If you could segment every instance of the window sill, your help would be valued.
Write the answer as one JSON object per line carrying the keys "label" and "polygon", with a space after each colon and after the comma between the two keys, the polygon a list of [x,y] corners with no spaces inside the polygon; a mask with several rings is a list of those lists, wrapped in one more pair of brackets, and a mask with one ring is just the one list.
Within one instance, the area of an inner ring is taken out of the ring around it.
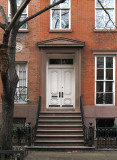
{"label": "window sill", "polygon": [[22,29],[18,30],[18,33],[29,33],[29,30],[27,29]]}
{"label": "window sill", "polygon": [[63,30],[65,29],[61,30],[63,29],[58,30],[50,29],[49,32],[52,33],[72,33],[72,31],[73,30],[69,29]]}
{"label": "window sill", "polygon": [[113,32],[117,32],[117,29],[94,29],[94,32],[97,33],[102,33],[105,32],[103,33],[107,32],[108,33]]}

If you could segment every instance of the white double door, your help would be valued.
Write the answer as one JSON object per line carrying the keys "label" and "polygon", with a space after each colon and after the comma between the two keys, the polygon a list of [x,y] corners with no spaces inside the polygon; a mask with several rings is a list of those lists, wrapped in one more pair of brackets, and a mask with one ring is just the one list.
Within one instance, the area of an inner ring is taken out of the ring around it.
{"label": "white double door", "polygon": [[68,107],[74,107],[74,69],[69,69],[70,68],[66,69],[48,69],[48,106],[51,107],[61,107],[63,108]]}

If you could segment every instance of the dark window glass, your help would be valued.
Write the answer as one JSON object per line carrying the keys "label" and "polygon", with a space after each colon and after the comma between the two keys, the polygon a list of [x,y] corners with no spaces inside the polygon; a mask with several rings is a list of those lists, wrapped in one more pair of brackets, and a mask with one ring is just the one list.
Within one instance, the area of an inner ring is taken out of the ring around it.
{"label": "dark window glass", "polygon": [[113,68],[113,57],[106,57],[106,68]]}
{"label": "dark window glass", "polygon": [[97,80],[103,80],[104,78],[104,70],[102,69],[97,69]]}
{"label": "dark window glass", "polygon": [[97,92],[103,92],[103,82],[101,81],[99,82],[97,82],[97,90],[96,88]]}
{"label": "dark window glass", "polygon": [[72,64],[73,64],[73,59],[50,59],[49,62],[49,64],[64,64],[62,65],[67,64],[69,64],[67,65]]}
{"label": "dark window glass", "polygon": [[61,59],[50,59],[50,64],[61,64]]}
{"label": "dark window glass", "polygon": [[113,104],[113,93],[105,93],[105,104]]}
{"label": "dark window glass", "polygon": [[62,64],[73,64],[73,59],[62,59]]}
{"label": "dark window glass", "polygon": [[103,104],[104,102],[104,94],[102,93],[97,93],[96,96],[96,104]]}
{"label": "dark window glass", "polygon": [[109,81],[107,81],[106,84],[106,92],[112,92],[113,90],[113,85],[112,87],[113,82]]}
{"label": "dark window glass", "polygon": [[104,68],[104,57],[97,57],[97,68]]}
{"label": "dark window glass", "polygon": [[113,69],[106,69],[106,80],[113,80]]}

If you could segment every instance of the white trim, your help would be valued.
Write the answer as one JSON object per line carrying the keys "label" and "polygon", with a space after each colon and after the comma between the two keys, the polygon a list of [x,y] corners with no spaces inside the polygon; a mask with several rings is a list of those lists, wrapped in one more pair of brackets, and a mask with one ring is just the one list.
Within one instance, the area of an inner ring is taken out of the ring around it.
{"label": "white trim", "polygon": [[[99,30],[104,29],[115,29],[115,26],[111,27],[113,28],[108,28],[104,26],[105,27],[101,28],[97,28],[96,25],[96,8],[97,10],[96,4],[97,0],[95,0],[95,29],[101,29]],[[113,4],[114,2],[114,8],[107,8],[109,9],[113,9],[114,11],[114,12],[113,15],[114,13],[113,17],[113,21],[116,25],[115,13],[116,7],[116,2],[115,4],[116,0],[114,0]],[[106,12],[104,15],[104,20],[105,18],[105,16]],[[104,4],[105,2],[107,0],[104,0]],[[105,25],[105,19],[104,21],[104,25]],[[101,7],[100,10],[103,10]]]}
{"label": "white trim", "polygon": [[[52,28],[52,12],[53,8],[51,9],[50,10],[50,30],[67,30],[71,29],[71,0],[69,0],[69,8],[63,8],[57,9],[60,10],[60,28]],[[65,10],[63,9],[68,10],[69,9],[69,28],[61,28],[61,10]],[[52,4],[53,0],[50,0],[50,4]],[[59,5],[61,5],[60,3]]]}
{"label": "white trim", "polygon": [[[98,106],[114,106],[115,104],[115,56],[111,55],[95,55],[95,105]],[[103,91],[102,93],[106,93],[105,85],[105,81],[106,83],[108,81],[113,82],[113,89],[111,93],[113,93],[113,104],[96,104],[96,92],[97,94],[96,89],[96,82],[98,82],[99,81],[103,81],[104,82]],[[106,67],[106,57],[113,57],[113,80],[106,80],[106,71],[105,73]],[[102,80],[97,80],[97,57],[104,57],[104,79]]]}

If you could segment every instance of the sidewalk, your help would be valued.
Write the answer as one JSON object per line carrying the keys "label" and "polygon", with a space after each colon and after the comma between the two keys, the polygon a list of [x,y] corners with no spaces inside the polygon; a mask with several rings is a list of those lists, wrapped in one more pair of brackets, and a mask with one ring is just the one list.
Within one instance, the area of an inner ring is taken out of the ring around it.
{"label": "sidewalk", "polygon": [[30,152],[29,150],[27,157],[26,156],[25,160],[116,160],[117,158],[117,151],[86,151],[70,152],[48,152],[42,151],[44,152],[40,151],[34,151]]}

